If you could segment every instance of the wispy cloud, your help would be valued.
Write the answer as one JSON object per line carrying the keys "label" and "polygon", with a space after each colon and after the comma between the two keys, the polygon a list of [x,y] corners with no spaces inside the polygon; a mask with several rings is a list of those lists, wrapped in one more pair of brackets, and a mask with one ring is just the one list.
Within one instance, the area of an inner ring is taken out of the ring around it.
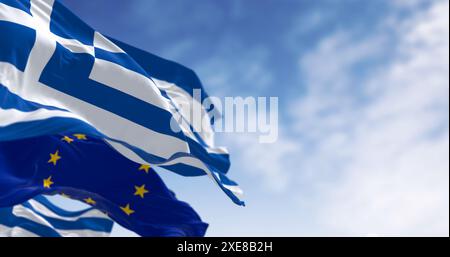
{"label": "wispy cloud", "polygon": [[225,37],[210,56],[200,63],[196,69],[204,83],[212,94],[220,96],[232,96],[238,93],[241,95],[249,95],[262,92],[268,88],[273,82],[273,74],[270,67],[270,55],[267,48],[259,46],[249,49],[242,41],[229,37]]}
{"label": "wispy cloud", "polygon": [[[384,235],[448,235],[449,219],[449,127],[448,123],[449,93],[449,48],[448,1],[439,1],[426,9],[417,8],[412,16],[404,17],[394,15],[379,23],[373,33],[362,33],[347,29],[339,29],[325,38],[310,52],[301,57],[299,64],[306,91],[290,104],[292,123],[284,122],[280,125],[284,131],[276,144],[262,147],[248,137],[230,137],[229,141],[241,147],[245,147],[235,164],[261,179],[272,190],[297,194],[298,208],[310,208],[306,212],[314,213],[312,223],[316,224],[318,234],[347,235],[364,235],[374,233]],[[399,5],[394,8],[405,8]]]}
{"label": "wispy cloud", "polygon": [[449,82],[448,49],[449,45],[448,2],[442,1],[406,20],[398,20],[396,32],[398,36],[393,56],[389,58],[389,63],[374,68],[358,80],[358,74],[352,74],[359,65],[380,54],[388,47],[383,39],[384,35],[355,38],[348,34],[337,33],[323,40],[316,50],[301,60],[301,68],[307,76],[308,93],[298,100],[295,116],[298,121],[296,127],[298,134],[313,147],[310,154],[298,158],[309,161],[305,171],[309,172],[309,180],[317,192],[312,200],[310,195],[300,198],[319,202],[317,210],[318,224],[324,224],[329,234],[363,234],[372,233],[395,235],[448,235],[449,206],[448,201],[449,181],[449,138],[448,134]]}

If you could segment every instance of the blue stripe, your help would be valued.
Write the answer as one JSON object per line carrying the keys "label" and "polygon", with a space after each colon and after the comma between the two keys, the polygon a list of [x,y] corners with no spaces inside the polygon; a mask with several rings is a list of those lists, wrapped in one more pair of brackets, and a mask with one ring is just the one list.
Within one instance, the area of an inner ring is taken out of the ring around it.
{"label": "blue stripe", "polygon": [[0,208],[0,223],[10,228],[15,227],[19,227],[31,232],[39,236],[46,237],[61,237],[61,235],[51,228],[47,226],[41,224],[22,217],[18,217],[12,213],[13,208],[12,207],[8,208]]}
{"label": "blue stripe", "polygon": [[96,58],[108,61],[119,65],[125,68],[133,71],[142,75],[146,77],[150,77],[144,69],[134,60],[126,53],[113,53],[99,48],[95,48],[95,58]]}
{"label": "blue stripe", "polygon": [[78,17],[70,11],[58,1],[55,1],[52,12],[51,16],[50,29],[53,33],[64,38],[71,39],[75,39],[81,42],[86,45],[93,45],[94,34],[94,30],[84,22]]}
{"label": "blue stripe", "polygon": [[[225,185],[230,185],[222,182],[217,176],[221,174],[219,174],[212,172],[213,177],[218,184],[219,186],[226,195],[235,203],[242,206],[245,206],[245,202],[241,201],[233,192],[223,186]],[[228,178],[226,182],[228,183],[232,182],[232,186],[236,185],[236,183],[231,181]]]}
{"label": "blue stripe", "polygon": [[69,211],[62,209],[55,205],[51,202],[45,197],[41,195],[39,195],[33,198],[33,199],[38,202],[45,206],[51,211],[59,216],[68,217],[75,217],[80,216],[90,211],[95,209],[93,207],[78,211]]}
{"label": "blue stripe", "polygon": [[31,5],[30,0],[0,0],[0,3],[3,3],[9,6],[22,10],[31,15],[31,13],[30,9]]}
{"label": "blue stripe", "polygon": [[12,63],[18,70],[24,71],[28,60],[29,55],[34,44],[36,31],[29,28],[21,25],[9,22],[4,21],[0,21],[0,35],[2,35],[0,41],[0,61],[5,62]]}
{"label": "blue stripe", "polygon": [[113,223],[111,220],[104,218],[80,218],[76,220],[72,221],[68,221],[47,216],[43,214],[34,208],[28,202],[22,203],[22,205],[42,217],[52,225],[55,229],[68,230],[80,230],[87,229],[96,231],[101,232],[110,232],[112,228]]}
{"label": "blue stripe", "polygon": [[9,91],[7,87],[6,87],[0,83],[0,108],[3,109],[16,109],[23,112],[29,112],[34,111],[40,109],[57,110],[66,111],[66,110],[58,108],[51,106],[44,105],[34,102],[25,100],[19,96]]}
{"label": "blue stripe", "polygon": [[202,93],[201,100],[203,101],[207,96],[200,81],[200,80],[194,71],[182,65],[172,61],[167,60],[132,46],[110,37],[107,38],[122,49],[144,69],[147,74],[154,78],[172,83],[183,89],[192,96],[192,89],[201,89]]}
{"label": "blue stripe", "polygon": [[221,173],[226,174],[226,173],[229,169],[230,165],[229,155],[227,154],[219,154],[209,153],[206,148],[196,142],[192,139],[187,137],[186,141],[187,141],[190,148],[191,155],[198,159],[202,160],[205,164],[215,167],[216,170]]}

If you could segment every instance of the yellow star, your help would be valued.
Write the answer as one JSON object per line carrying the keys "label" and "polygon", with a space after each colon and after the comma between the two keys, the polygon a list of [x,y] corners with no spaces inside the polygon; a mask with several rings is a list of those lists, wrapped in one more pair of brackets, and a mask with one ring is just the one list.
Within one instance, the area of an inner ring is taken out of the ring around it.
{"label": "yellow star", "polygon": [[73,134],[73,136],[74,136],[79,140],[87,140],[87,138],[85,134]]}
{"label": "yellow star", "polygon": [[90,197],[87,198],[83,200],[88,204],[95,205],[96,203],[97,202]]}
{"label": "yellow star", "polygon": [[129,216],[135,212],[135,211],[131,209],[129,204],[128,204],[124,207],[120,207],[123,212],[124,212]]}
{"label": "yellow star", "polygon": [[142,164],[139,168],[138,170],[144,170],[147,174],[149,172],[150,166],[149,164]]}
{"label": "yellow star", "polygon": [[149,191],[145,189],[145,184],[139,187],[137,186],[135,186],[136,193],[135,191],[134,195],[137,196],[137,195],[140,196],[142,198],[144,198],[144,194],[148,193]]}
{"label": "yellow star", "polygon": [[60,157],[59,155],[59,151],[57,150],[54,154],[50,154],[50,161],[49,159],[48,163],[54,163],[52,164],[56,166],[57,161],[63,157]]}
{"label": "yellow star", "polygon": [[52,176],[47,177],[49,178],[43,180],[43,184],[44,188],[46,188],[50,189],[51,185],[55,183],[51,180]]}
{"label": "yellow star", "polygon": [[61,140],[65,141],[70,144],[70,143],[74,141],[75,140],[67,136],[64,136]]}

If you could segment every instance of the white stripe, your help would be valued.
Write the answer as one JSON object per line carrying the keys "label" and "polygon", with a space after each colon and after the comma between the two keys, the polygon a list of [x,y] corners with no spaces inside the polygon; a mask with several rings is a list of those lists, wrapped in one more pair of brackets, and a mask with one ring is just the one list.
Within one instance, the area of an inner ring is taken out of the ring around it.
{"label": "white stripe", "polygon": [[62,220],[69,221],[76,221],[80,219],[81,218],[98,218],[109,219],[107,216],[100,211],[95,209],[93,209],[78,216],[70,217],[65,216],[61,216],[55,213],[49,209],[44,205],[35,200],[32,199],[27,202],[36,210],[46,216]]}
{"label": "white stripe", "polygon": [[96,58],[92,69],[89,78],[107,86],[118,90],[124,93],[142,100],[164,110],[170,111],[171,107],[167,99],[163,97],[154,82],[148,78],[140,74],[115,63]]}
{"label": "white stripe", "polygon": [[55,230],[64,237],[109,237],[111,233],[95,231],[86,229],[84,230],[63,230],[57,229],[59,230]]}
{"label": "white stripe", "polygon": [[194,167],[198,168],[201,170],[205,171],[206,175],[212,179],[213,181],[217,183],[217,182],[213,177],[212,173],[211,172],[206,166],[203,162],[196,158],[185,156],[184,157],[180,157],[162,164],[157,165],[155,165],[163,168],[167,168],[170,166],[175,165],[180,163],[188,165]]}
{"label": "white stripe", "polygon": [[234,195],[240,199],[243,195],[243,191],[237,186],[226,185],[220,182],[220,177],[216,175],[214,175],[215,178],[216,177],[218,181],[215,181],[217,180],[213,178],[213,175],[211,171],[207,168],[205,164],[199,160],[195,158],[189,157],[182,157],[178,158],[160,165],[155,165],[163,168],[167,168],[170,166],[175,165],[179,163],[181,163],[204,170],[208,176],[209,177],[217,184],[222,184],[225,188],[231,191]]}
{"label": "white stripe", "polygon": [[38,237],[40,236],[20,227],[10,227],[0,224],[0,237]]}
{"label": "white stripe", "polygon": [[223,184],[224,187],[232,192],[236,196],[237,196],[241,201],[244,194],[243,190],[238,186],[234,186],[228,185]]}
{"label": "white stripe", "polygon": [[31,16],[27,13],[21,10],[7,5],[2,3],[0,3],[0,21],[6,21],[22,25],[27,27],[34,28],[35,28],[35,23],[34,25],[33,17]]}
{"label": "white stripe", "polygon": [[21,205],[16,205],[15,207],[14,205],[12,212],[15,216],[24,218],[32,221],[45,226],[50,227],[53,229],[55,228],[45,219],[41,216],[37,214],[31,210]]}
{"label": "white stripe", "polygon": [[55,231],[62,236],[67,237],[74,237],[78,236],[85,237],[93,237],[108,236],[110,233],[96,231],[87,229],[81,230],[68,230],[56,229],[46,220],[41,216],[37,214],[31,210],[20,205],[13,206],[13,214],[18,217],[21,217],[40,224],[51,228]]}
{"label": "white stripe", "polygon": [[95,31],[94,38],[94,47],[98,48],[114,53],[124,53],[124,51],[119,47],[112,42],[101,34],[102,33],[96,32]]}
{"label": "white stripe", "polygon": [[[199,169],[205,171],[205,174],[216,183],[218,182],[213,178],[211,173],[204,163],[199,160],[195,158],[189,157],[181,157],[176,159],[169,162],[163,163],[165,164],[155,165],[155,166],[163,168],[169,168],[170,166],[182,163]],[[108,140],[104,140],[109,144],[117,151],[127,158],[137,163],[143,164],[148,163],[134,152],[120,143],[115,142]],[[224,187],[229,190],[241,200],[243,196],[243,190],[238,186],[232,186],[223,184]]]}
{"label": "white stripe", "polygon": [[55,0],[31,0],[30,2],[31,6],[30,7],[30,11],[33,17],[34,23],[35,25],[36,23],[36,29],[45,29],[50,30],[50,23],[51,15],[53,7]]}
{"label": "white stripe", "polygon": [[139,164],[148,164],[148,163],[133,151],[127,147],[120,143],[115,142],[110,140],[105,139],[104,141],[110,145],[112,147],[118,152],[130,160],[135,162]]}
{"label": "white stripe", "polygon": [[[181,163],[194,167],[204,171],[206,175],[215,182],[217,183],[215,179],[213,178],[211,173],[204,163],[199,160],[195,158],[189,157],[181,157],[168,162],[163,163],[165,164],[154,165],[162,168],[168,168],[173,165]],[[127,158],[137,163],[143,164],[148,163],[134,152],[120,143],[115,142],[108,140],[104,140],[109,144],[117,151]],[[241,200],[243,196],[243,192],[239,186],[235,186],[227,185],[223,184],[224,187],[229,190]]]}
{"label": "white stripe", "polygon": [[71,113],[64,111],[40,109],[30,112],[24,112],[14,109],[0,109],[0,127],[4,127],[19,122],[26,122],[46,119],[54,117],[63,117],[79,119],[79,117]]}
{"label": "white stripe", "polygon": [[[209,170],[202,161],[198,160],[197,158],[189,157],[180,157],[173,160],[159,164],[155,164],[155,166],[159,167],[166,168],[170,166],[182,163],[205,171],[206,174],[210,177],[211,177],[210,171]],[[127,158],[137,163],[142,164],[146,164],[147,162],[138,155],[135,152],[121,144],[120,143],[109,140],[105,140],[105,142],[106,142],[117,151]]]}
{"label": "white stripe", "polygon": [[[33,23],[35,24],[36,34],[36,38],[35,43],[30,53],[25,71],[26,75],[22,81],[26,84],[25,85],[33,83],[39,79],[43,70],[52,56],[56,48],[56,43],[53,39],[53,33],[50,32],[50,16],[52,11],[53,1],[51,0],[31,0],[31,6],[30,10],[33,16]],[[22,90],[26,90],[24,86],[22,86]]]}
{"label": "white stripe", "polygon": [[240,199],[243,197],[244,193],[242,189],[238,186],[234,185],[228,185],[222,182],[220,178],[220,176],[218,172],[213,172],[219,181],[224,187],[225,188],[232,192],[232,193]]}
{"label": "white stripe", "polygon": [[210,126],[209,119],[193,120],[192,116],[193,110],[200,110],[202,117],[208,117],[207,113],[200,102],[195,99],[187,92],[175,84],[153,78],[152,79],[155,83],[160,89],[165,91],[172,101],[177,104],[177,107],[181,113],[189,122],[194,129],[201,137],[210,147],[214,147],[214,132]]}
{"label": "white stripe", "polygon": [[58,36],[52,33],[53,34],[51,34],[55,41],[56,41],[63,46],[69,50],[74,53],[84,53],[89,54],[93,56],[95,56],[95,51],[93,46],[86,45],[77,40],[73,39],[69,39]]}

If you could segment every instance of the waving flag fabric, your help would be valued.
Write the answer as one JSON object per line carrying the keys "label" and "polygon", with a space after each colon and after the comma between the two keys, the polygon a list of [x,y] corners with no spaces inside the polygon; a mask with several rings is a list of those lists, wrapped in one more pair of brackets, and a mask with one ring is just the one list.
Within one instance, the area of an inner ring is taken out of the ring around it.
{"label": "waving flag fabric", "polygon": [[0,142],[48,135],[81,133],[103,141],[129,159],[140,164],[159,166],[185,176],[207,175],[236,203],[242,205],[240,187],[226,176],[230,164],[228,154],[223,148],[215,147],[213,135],[208,116],[200,121],[192,122],[187,115],[192,109],[199,108],[203,114],[209,115],[200,103],[207,95],[202,91],[200,98],[194,97],[193,89],[204,89],[194,72],[183,66],[163,59],[104,36],[87,25],[56,0],[0,0]]}
{"label": "waving flag fabric", "polygon": [[116,222],[129,229],[143,236],[204,236],[207,226],[189,205],[176,199],[175,195],[167,188],[156,172],[147,165],[137,164],[122,156],[102,140],[90,137],[84,134],[74,133],[75,134],[44,136],[0,142],[0,207],[13,206],[39,194],[60,194],[86,203],[105,213]]}
{"label": "waving flag fabric", "polygon": [[77,237],[81,236],[86,237],[94,237],[109,236],[113,226],[113,221],[99,211],[93,208],[89,208],[81,211],[67,211],[60,208],[48,200],[43,196],[36,196],[35,198],[14,207],[0,208],[0,236],[17,237]]}

